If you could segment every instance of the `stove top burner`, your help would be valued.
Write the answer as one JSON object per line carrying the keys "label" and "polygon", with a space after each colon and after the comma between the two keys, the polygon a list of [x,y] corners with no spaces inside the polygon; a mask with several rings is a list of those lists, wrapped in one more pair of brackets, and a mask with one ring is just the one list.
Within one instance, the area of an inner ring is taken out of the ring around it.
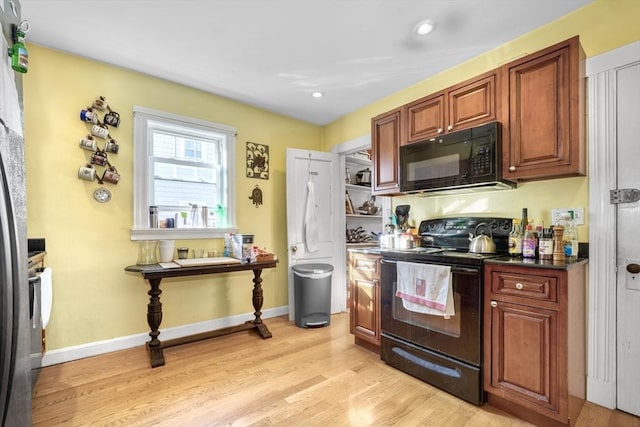
{"label": "stove top burner", "polygon": [[[419,230],[422,246],[409,249],[386,249],[380,250],[384,258],[406,261],[433,262],[441,263],[481,265],[485,259],[508,254],[508,236],[511,229],[511,219],[503,218],[477,217],[456,217],[425,220],[420,223]],[[469,252],[470,234],[474,235],[476,227],[483,222],[489,226],[498,253],[490,254],[473,253]]]}

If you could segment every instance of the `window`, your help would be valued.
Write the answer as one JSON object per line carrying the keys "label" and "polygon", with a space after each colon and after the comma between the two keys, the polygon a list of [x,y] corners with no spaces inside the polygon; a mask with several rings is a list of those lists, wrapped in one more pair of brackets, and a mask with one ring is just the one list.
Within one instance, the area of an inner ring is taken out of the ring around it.
{"label": "window", "polygon": [[[230,166],[234,164],[236,128],[134,106],[134,225],[131,235],[133,240],[154,239],[176,239],[222,237],[225,233],[235,231],[235,179]],[[157,206],[160,229],[149,227],[149,206]]]}

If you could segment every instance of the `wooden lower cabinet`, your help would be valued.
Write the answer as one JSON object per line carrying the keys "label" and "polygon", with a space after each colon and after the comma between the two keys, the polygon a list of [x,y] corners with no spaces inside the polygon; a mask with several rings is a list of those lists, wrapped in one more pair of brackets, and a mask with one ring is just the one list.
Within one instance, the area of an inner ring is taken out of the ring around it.
{"label": "wooden lower cabinet", "polygon": [[586,392],[585,306],[586,263],[579,263],[560,268],[533,267],[486,263],[485,269],[484,334],[484,385],[488,403],[538,425],[552,426],[574,425],[584,401]]}
{"label": "wooden lower cabinet", "polygon": [[349,259],[350,313],[350,331],[355,337],[356,344],[362,345],[374,351],[379,352],[380,342],[380,263],[381,257],[377,255],[350,252]]}

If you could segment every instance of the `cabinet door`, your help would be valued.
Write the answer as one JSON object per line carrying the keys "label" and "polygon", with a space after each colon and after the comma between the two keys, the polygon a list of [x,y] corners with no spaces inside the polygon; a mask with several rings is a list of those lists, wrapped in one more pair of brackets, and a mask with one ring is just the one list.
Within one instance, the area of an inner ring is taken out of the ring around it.
{"label": "cabinet door", "polygon": [[520,403],[538,411],[542,409],[557,414],[559,409],[558,374],[558,312],[534,307],[504,302],[491,301],[491,336],[490,340],[491,362],[490,376],[485,377],[485,389]]}
{"label": "cabinet door", "polygon": [[584,109],[584,55],[576,37],[565,42],[553,46],[505,66],[505,98],[503,102],[507,105],[506,124],[503,128],[503,176],[507,179],[538,179],[585,174]]}
{"label": "cabinet door", "polygon": [[456,86],[448,92],[448,114],[447,131],[456,131],[497,120],[497,71],[490,74]]}
{"label": "cabinet door", "polygon": [[369,280],[356,275],[351,282],[351,290],[350,294],[351,298],[351,326],[351,333],[358,337],[374,344],[380,345],[379,328],[379,300],[378,291],[379,287],[377,279]]}
{"label": "cabinet door", "polygon": [[445,97],[443,93],[439,93],[418,100],[406,105],[405,110],[407,135],[406,139],[402,140],[401,145],[419,141],[444,133],[445,119]]}
{"label": "cabinet door", "polygon": [[402,129],[401,108],[398,108],[382,115],[375,117],[372,121],[372,146],[373,178],[372,193],[375,195],[391,194],[399,192],[399,148]]}

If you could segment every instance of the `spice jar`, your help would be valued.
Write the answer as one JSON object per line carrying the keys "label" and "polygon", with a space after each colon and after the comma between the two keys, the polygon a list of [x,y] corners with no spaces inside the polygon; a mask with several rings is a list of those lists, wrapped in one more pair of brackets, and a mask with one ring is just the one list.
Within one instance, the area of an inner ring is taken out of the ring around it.
{"label": "spice jar", "polygon": [[542,230],[539,241],[539,258],[543,260],[552,260],[553,258],[554,243],[551,229],[547,228]]}

